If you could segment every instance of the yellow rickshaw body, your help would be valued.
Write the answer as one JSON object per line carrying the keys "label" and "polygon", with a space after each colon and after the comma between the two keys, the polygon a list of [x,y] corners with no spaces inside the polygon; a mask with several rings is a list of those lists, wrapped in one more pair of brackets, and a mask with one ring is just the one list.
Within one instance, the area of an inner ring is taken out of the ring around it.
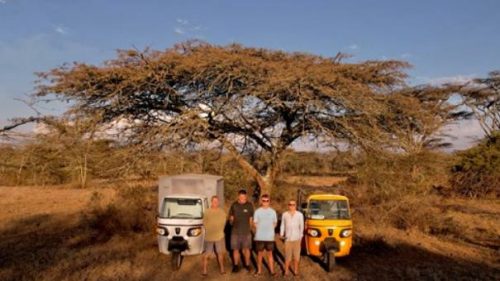
{"label": "yellow rickshaw body", "polygon": [[[336,201],[345,200],[348,214],[347,218],[343,219],[330,219],[318,217],[311,215],[311,209],[308,209],[308,213],[305,216],[305,221],[304,228],[305,230],[303,248],[304,247],[308,255],[317,256],[322,256],[325,251],[325,246],[326,242],[334,241],[337,249],[335,252],[335,257],[349,256],[352,245],[352,232],[353,226],[349,208],[348,198],[344,196],[331,194],[316,194],[314,195],[310,195],[307,199],[307,206],[310,206],[311,201]],[[310,235],[309,230],[314,229],[318,231],[320,235],[314,236]],[[346,237],[342,237],[341,234],[344,230],[344,235],[348,229],[351,233]]]}

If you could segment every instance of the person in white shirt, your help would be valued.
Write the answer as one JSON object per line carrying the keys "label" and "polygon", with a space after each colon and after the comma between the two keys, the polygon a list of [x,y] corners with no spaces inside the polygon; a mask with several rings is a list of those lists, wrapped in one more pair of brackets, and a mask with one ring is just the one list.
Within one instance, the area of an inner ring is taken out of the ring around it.
{"label": "person in white shirt", "polygon": [[304,218],[302,212],[297,211],[296,200],[290,200],[288,204],[288,211],[283,213],[280,227],[280,235],[285,241],[285,271],[284,275],[288,276],[289,272],[289,268],[292,260],[293,260],[293,274],[298,276],[299,272],[299,265],[301,246],[301,241],[303,236],[304,228]]}

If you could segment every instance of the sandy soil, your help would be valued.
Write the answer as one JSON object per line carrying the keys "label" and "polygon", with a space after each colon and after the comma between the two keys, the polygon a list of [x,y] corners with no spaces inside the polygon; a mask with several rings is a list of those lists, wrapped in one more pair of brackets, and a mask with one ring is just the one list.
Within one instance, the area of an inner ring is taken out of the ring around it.
{"label": "sandy soil", "polygon": [[[210,261],[209,277],[201,278],[200,256],[184,257],[182,268],[174,272],[169,265],[169,257],[158,253],[154,234],[141,232],[119,233],[99,233],[87,225],[81,214],[89,213],[89,202],[97,190],[105,202],[113,200],[115,192],[111,189],[68,189],[56,187],[0,187],[0,280],[212,280],[270,280],[266,273],[260,277],[254,277],[252,272],[242,271],[236,274],[229,273],[231,266],[227,266],[228,274],[219,275],[215,260]],[[355,245],[350,256],[339,261],[334,272],[328,274],[317,260],[304,256],[301,261],[301,276],[286,278],[279,276],[275,280],[488,280],[500,280],[499,241],[494,239],[490,244],[480,244],[451,238],[430,236],[414,230],[406,231],[374,225],[360,219],[355,222]],[[460,200],[445,200],[442,204],[459,218],[476,221],[480,228],[493,228],[499,229],[500,208],[497,201],[484,202]],[[282,272],[282,245],[278,243],[277,260],[278,272]]]}

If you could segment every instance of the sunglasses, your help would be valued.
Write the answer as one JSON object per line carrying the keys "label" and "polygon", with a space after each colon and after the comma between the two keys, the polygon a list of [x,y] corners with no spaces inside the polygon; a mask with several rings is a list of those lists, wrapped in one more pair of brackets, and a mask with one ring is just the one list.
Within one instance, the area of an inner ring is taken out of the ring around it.
{"label": "sunglasses", "polygon": [[271,200],[262,200],[262,202],[269,202]]}
{"label": "sunglasses", "polygon": [[288,206],[295,206],[297,204],[289,203]]}

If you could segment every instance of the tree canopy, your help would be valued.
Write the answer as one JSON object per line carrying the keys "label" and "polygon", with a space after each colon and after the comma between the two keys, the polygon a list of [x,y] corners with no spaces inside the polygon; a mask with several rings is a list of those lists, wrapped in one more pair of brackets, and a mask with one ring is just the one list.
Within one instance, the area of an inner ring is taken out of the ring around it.
{"label": "tree canopy", "polygon": [[[77,63],[66,65],[41,74],[36,93],[38,97],[54,94],[60,99],[71,103],[67,115],[73,118],[89,118],[98,124],[125,123],[125,133],[130,140],[153,144],[185,146],[204,143],[215,143],[228,150],[266,193],[275,179],[279,160],[285,149],[300,138],[320,139],[329,144],[346,144],[372,150],[387,147],[407,148],[425,142],[451,116],[448,101],[450,91],[433,88],[411,88],[405,85],[407,63],[393,60],[346,63],[342,54],[332,58],[303,53],[292,53],[281,51],[246,47],[236,44],[220,46],[190,40],[163,51],[120,50],[116,58],[99,66]],[[255,153],[266,154],[265,167],[256,167],[246,156]],[[404,138],[408,138],[408,143],[401,145]]]}
{"label": "tree canopy", "polygon": [[472,83],[465,85],[461,91],[462,93],[463,102],[475,116],[484,132],[487,137],[493,137],[494,134],[500,130],[500,71],[496,70],[489,73],[488,77],[484,78],[475,78]]}

